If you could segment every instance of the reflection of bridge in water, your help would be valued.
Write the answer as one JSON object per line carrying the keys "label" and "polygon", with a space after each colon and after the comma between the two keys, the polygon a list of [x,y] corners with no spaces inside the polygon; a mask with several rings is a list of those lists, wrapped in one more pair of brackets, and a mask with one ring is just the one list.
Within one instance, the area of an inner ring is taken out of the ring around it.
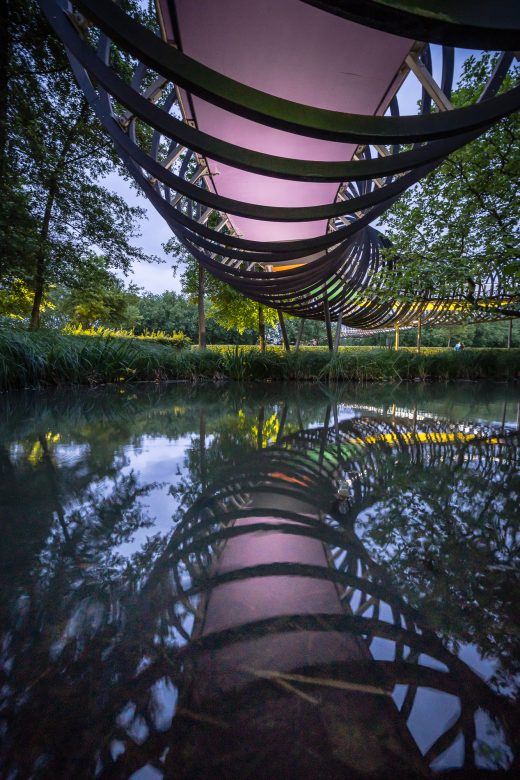
{"label": "reflection of bridge in water", "polygon": [[[262,448],[262,412],[253,434],[259,450],[228,465],[200,495],[193,481],[186,482],[184,498],[190,508],[179,510],[172,534],[151,539],[136,563],[115,575],[100,568],[84,578],[71,552],[53,562],[51,549],[43,556],[42,581],[54,566],[58,580],[74,572],[66,597],[51,605],[32,592],[27,608],[19,604],[5,647],[7,713],[5,717],[6,771],[26,776],[41,764],[43,776],[127,778],[140,769],[169,778],[411,777],[482,771],[517,773],[518,711],[510,690],[515,678],[514,637],[494,646],[494,668],[503,670],[503,687],[483,678],[473,659],[489,632],[507,636],[512,620],[508,549],[517,550],[517,534],[508,519],[489,525],[488,518],[512,488],[519,469],[518,433],[497,427],[416,418],[403,404],[401,417],[364,416],[340,421],[333,402],[325,410],[324,425],[294,429],[301,410],[289,402],[280,407],[275,443]],[[444,517],[426,505],[447,473],[455,476],[448,486],[459,492]],[[389,531],[398,519],[400,535],[414,529],[400,561],[384,553],[396,540]],[[469,567],[455,580],[415,576],[415,569],[429,573],[429,567]],[[453,536],[451,558],[428,531],[437,527],[442,541]],[[202,461],[210,456],[212,440],[193,443]],[[469,660],[456,646],[471,641],[476,648]],[[479,553],[481,545],[496,552],[489,559]]]}
{"label": "reflection of bridge in water", "polygon": [[[383,566],[374,561],[356,533],[355,519],[371,502],[375,487],[393,482],[396,452],[415,463],[469,470],[489,480],[498,460],[506,469],[518,468],[516,437],[484,427],[464,434],[454,426],[426,423],[416,430],[413,424],[361,418],[340,426],[297,432],[275,447],[264,450],[211,486],[186,516],[172,538],[162,564],[174,565],[175,583],[187,612],[177,626],[188,642],[179,652],[184,671],[179,702],[180,719],[189,722],[175,757],[188,776],[261,777],[429,776],[430,771],[463,766],[467,772],[482,762],[483,724],[495,723],[495,757],[501,769],[511,764],[512,754],[508,742],[513,713],[508,702],[498,695],[435,634],[425,617],[405,601]],[[425,747],[424,728],[435,735]]]}

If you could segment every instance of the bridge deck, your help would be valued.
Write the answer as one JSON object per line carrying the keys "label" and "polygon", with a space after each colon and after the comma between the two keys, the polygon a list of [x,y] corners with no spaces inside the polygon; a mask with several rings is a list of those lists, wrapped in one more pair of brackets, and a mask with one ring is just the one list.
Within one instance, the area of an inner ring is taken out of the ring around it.
{"label": "bridge deck", "polygon": [[[403,77],[402,65],[413,44],[411,40],[368,28],[323,12],[297,0],[278,1],[232,0],[192,2],[188,0],[160,0],[167,35],[188,55],[214,69],[249,86],[280,97],[320,108],[362,114],[383,114]],[[355,151],[354,145],[308,138],[264,126],[233,114],[194,96],[184,95],[183,105],[187,116],[195,121],[198,128],[216,137],[259,152],[310,160],[335,161],[350,160]],[[301,206],[331,203],[336,199],[337,183],[296,182],[250,173],[209,159],[208,186],[220,195],[262,205]],[[302,239],[326,233],[328,221],[291,223],[261,221],[233,216],[230,221],[239,234],[254,241]]]}

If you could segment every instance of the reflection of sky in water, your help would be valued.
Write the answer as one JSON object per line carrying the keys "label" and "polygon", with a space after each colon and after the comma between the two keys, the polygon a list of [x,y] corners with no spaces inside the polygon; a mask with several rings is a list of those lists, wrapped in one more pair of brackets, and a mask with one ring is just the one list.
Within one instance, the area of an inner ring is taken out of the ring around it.
{"label": "reflection of sky in water", "polygon": [[121,470],[124,475],[134,471],[138,478],[138,483],[142,486],[156,482],[160,483],[145,496],[139,499],[139,503],[146,508],[148,513],[153,520],[153,525],[139,530],[130,541],[120,546],[117,551],[124,556],[130,555],[141,547],[146,538],[156,533],[166,534],[172,531],[172,516],[179,503],[169,492],[172,485],[176,485],[187,472],[185,465],[185,453],[191,442],[191,436],[183,436],[176,440],[172,440],[161,437],[142,436],[139,446],[130,445],[124,448],[124,454],[128,464]]}

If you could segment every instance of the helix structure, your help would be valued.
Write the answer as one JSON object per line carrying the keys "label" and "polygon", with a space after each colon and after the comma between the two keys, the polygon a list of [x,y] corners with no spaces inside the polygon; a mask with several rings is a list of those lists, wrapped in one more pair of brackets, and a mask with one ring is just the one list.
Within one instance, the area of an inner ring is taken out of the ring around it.
{"label": "helix structure", "polygon": [[[517,316],[518,299],[505,293],[498,275],[493,272],[470,291],[454,290],[451,297],[440,299],[434,290],[417,290],[414,302],[380,300],[373,278],[387,263],[383,252],[390,242],[371,224],[407,190],[454,152],[520,107],[520,87],[500,90],[515,56],[509,50],[520,30],[520,10],[510,2],[462,4],[446,13],[439,6],[422,0],[409,11],[396,2],[351,3],[292,0],[262,4],[232,0],[192,4],[184,0],[158,0],[156,29],[147,29],[115,4],[94,0],[40,0],[40,5],[66,47],[78,84],[134,179],[178,239],[204,269],[259,303],[297,317],[338,322],[351,328],[369,330],[416,324]],[[454,47],[458,46],[500,51],[492,76],[475,103],[456,109],[451,103],[454,69]],[[411,70],[423,85],[419,115],[400,116],[398,91]],[[434,80],[430,42],[442,45],[442,76],[439,84]]]}

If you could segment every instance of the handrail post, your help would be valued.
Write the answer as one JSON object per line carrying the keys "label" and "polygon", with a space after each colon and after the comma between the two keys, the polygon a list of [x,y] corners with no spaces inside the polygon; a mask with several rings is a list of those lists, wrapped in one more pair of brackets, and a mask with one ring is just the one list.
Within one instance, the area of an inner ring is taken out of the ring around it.
{"label": "handrail post", "polygon": [[327,340],[329,352],[333,352],[333,342],[331,325],[330,312],[328,298],[327,294],[325,293],[323,305],[324,305],[324,311],[326,327],[327,336]]}
{"label": "handrail post", "polygon": [[290,350],[290,346],[287,332],[283,315],[282,311],[278,309],[278,315],[280,328],[285,349],[288,353]]}
{"label": "handrail post", "polygon": [[342,310],[338,317],[334,345],[334,353],[337,354],[339,349],[339,344],[341,336],[342,320]]}

